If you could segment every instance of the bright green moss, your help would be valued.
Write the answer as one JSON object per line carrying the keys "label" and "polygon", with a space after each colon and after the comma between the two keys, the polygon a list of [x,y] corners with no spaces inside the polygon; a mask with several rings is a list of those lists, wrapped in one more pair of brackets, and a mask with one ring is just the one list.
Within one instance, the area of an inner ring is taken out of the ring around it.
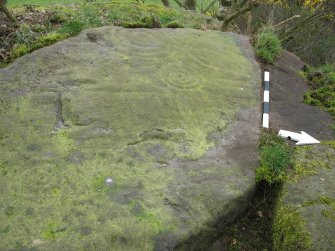
{"label": "bright green moss", "polygon": [[66,156],[68,155],[75,150],[75,144],[73,140],[69,134],[67,130],[59,130],[54,134],[52,144],[53,142],[54,147],[60,155]]}
{"label": "bright green moss", "polygon": [[331,209],[335,211],[335,199],[325,196],[320,196],[320,202],[329,206]]}
{"label": "bright green moss", "polygon": [[12,49],[11,54],[12,57],[15,58],[22,56],[30,52],[31,50],[28,45],[24,44],[20,44],[18,45]]}
{"label": "bright green moss", "polygon": [[58,224],[55,222],[50,222],[45,228],[42,232],[42,235],[44,239],[49,240],[53,240],[59,237],[60,233],[66,231],[66,227],[62,227]]}
{"label": "bright green moss", "polygon": [[[335,157],[333,153],[329,149],[325,148],[322,154],[325,155],[321,158],[319,157],[312,151],[317,151],[317,149],[310,146],[300,147],[295,149],[293,159],[294,157],[293,170],[287,179],[291,182],[297,182],[301,179],[307,176],[317,174],[319,169],[322,168],[327,169],[331,169],[331,164]],[[326,142],[323,141],[321,145],[330,146],[332,147],[334,141],[330,141]]]}
{"label": "bright green moss", "polygon": [[273,224],[273,251],[294,251],[299,250],[304,251],[311,250],[312,245],[312,241],[309,234],[306,230],[305,225],[306,223],[297,210],[291,207],[282,205],[277,208]]}
{"label": "bright green moss", "polygon": [[39,48],[43,48],[43,47],[51,45],[59,41],[64,39],[64,35],[54,32],[50,33],[48,33],[39,37],[37,40],[35,45],[33,46]]}
{"label": "bright green moss", "polygon": [[335,149],[335,141],[324,141],[326,142],[322,142],[322,144],[328,145]]}

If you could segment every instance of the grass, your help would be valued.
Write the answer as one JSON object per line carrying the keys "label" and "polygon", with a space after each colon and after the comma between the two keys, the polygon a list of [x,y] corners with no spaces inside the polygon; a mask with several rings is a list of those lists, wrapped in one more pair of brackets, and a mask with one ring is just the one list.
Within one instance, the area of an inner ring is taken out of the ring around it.
{"label": "grass", "polygon": [[260,153],[260,165],[256,171],[256,181],[259,182],[264,181],[270,184],[278,184],[284,182],[286,179],[286,172],[289,166],[292,164],[291,159],[291,151],[285,140],[279,137],[273,133],[263,133],[261,136],[259,145]]}
{"label": "grass", "polygon": [[270,30],[266,30],[258,35],[258,37],[255,48],[256,49],[256,53],[257,55],[263,62],[273,64],[279,57],[282,51],[282,48],[281,43],[278,37],[274,32]]}

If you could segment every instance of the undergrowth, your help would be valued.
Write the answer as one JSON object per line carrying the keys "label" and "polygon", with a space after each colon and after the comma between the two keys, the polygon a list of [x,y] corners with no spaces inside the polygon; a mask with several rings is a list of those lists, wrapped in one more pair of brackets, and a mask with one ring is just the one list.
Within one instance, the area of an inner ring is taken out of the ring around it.
{"label": "undergrowth", "polygon": [[15,7],[12,11],[15,17],[19,17],[19,26],[15,27],[9,23],[0,28],[0,47],[3,48],[0,52],[0,67],[6,65],[21,56],[38,49],[76,35],[84,29],[98,27],[106,25],[112,25],[121,26],[127,28],[158,28],[162,27],[175,28],[187,27],[190,28],[200,28],[212,20],[196,13],[192,13],[181,9],[166,8],[160,5],[148,4],[137,2],[130,3],[113,1],[112,3],[90,3],[74,4],[65,6],[57,5],[45,8],[34,6]]}
{"label": "undergrowth", "polygon": [[305,93],[304,98],[304,102],[308,104],[320,107],[327,111],[335,118],[335,65],[330,64],[326,64],[318,67],[312,67],[306,66],[304,73],[308,81],[309,90]]}

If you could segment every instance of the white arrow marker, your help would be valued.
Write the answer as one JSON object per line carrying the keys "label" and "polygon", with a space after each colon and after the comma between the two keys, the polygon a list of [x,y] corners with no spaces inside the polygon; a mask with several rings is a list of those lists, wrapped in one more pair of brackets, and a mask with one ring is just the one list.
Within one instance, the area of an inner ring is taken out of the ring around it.
{"label": "white arrow marker", "polygon": [[278,134],[280,136],[284,138],[289,139],[295,141],[297,141],[296,145],[316,144],[320,143],[320,142],[308,134],[302,131],[300,132],[302,133],[296,133],[289,131],[284,130],[280,130]]}

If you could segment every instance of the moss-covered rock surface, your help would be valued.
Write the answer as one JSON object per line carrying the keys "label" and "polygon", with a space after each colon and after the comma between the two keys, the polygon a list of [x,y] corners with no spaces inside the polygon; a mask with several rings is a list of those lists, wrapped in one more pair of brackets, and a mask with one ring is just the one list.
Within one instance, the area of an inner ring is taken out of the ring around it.
{"label": "moss-covered rock surface", "polygon": [[[103,27],[84,31],[80,35],[22,57],[6,68],[0,69],[0,243],[0,250],[11,250],[24,248],[35,250],[161,250],[177,247],[205,244],[207,239],[199,238],[201,243],[189,241],[212,231],[219,222],[231,222],[244,209],[255,188],[254,172],[257,165],[257,154],[256,145],[258,138],[260,73],[247,38],[233,34],[210,31],[205,32],[188,29],[162,29],[156,30]],[[108,176],[113,180],[106,183]]]}
{"label": "moss-covered rock surface", "polygon": [[335,246],[335,242],[334,238],[335,234],[335,146],[334,142],[327,142],[320,145],[316,145],[297,148],[295,155],[295,162],[293,170],[289,175],[289,179],[284,185],[276,207],[276,213],[273,225],[274,239],[273,250],[293,250],[333,250]]}

